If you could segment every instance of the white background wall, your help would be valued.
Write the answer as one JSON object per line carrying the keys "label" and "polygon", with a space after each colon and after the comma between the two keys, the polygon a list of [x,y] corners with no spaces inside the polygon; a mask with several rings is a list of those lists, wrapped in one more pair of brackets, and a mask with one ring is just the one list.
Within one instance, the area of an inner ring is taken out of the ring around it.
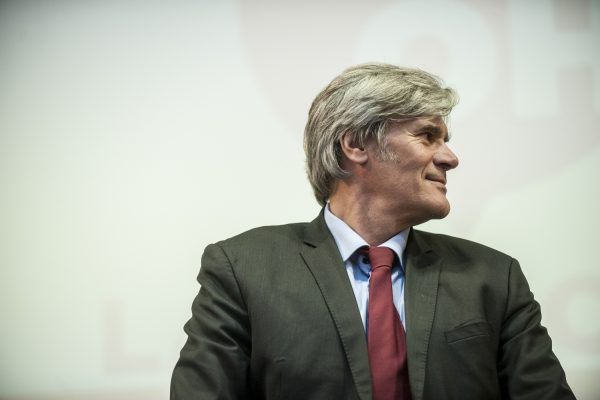
{"label": "white background wall", "polygon": [[313,219],[319,210],[305,177],[301,141],[306,112],[315,94],[348,65],[373,60],[421,67],[438,74],[459,91],[462,99],[451,120],[452,146],[461,159],[460,167],[449,174],[449,194],[454,210],[447,219],[426,224],[425,229],[457,235],[490,245],[519,258],[535,294],[570,382],[580,399],[595,399],[600,391],[600,274],[597,254],[600,218],[600,2],[592,0],[488,1],[244,1],[1,1],[0,10],[0,399],[167,399],[171,371],[185,338],[182,329],[198,287],[195,281],[203,246],[255,226]]}

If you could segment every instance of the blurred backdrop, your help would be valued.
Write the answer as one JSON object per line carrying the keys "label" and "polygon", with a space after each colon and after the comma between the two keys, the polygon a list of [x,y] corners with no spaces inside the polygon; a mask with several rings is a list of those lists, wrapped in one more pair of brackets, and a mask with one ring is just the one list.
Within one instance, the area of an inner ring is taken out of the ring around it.
{"label": "blurred backdrop", "polygon": [[3,1],[0,9],[0,398],[16,400],[62,399],[167,399],[171,372],[185,338],[182,327],[190,315],[190,305],[199,287],[195,281],[204,246],[255,226],[312,220],[319,211],[304,173],[302,134],[307,111],[314,96],[336,75],[352,64],[374,60],[419,67],[437,74],[458,91],[462,100],[451,117],[452,147],[462,160],[459,168],[449,174],[449,196],[454,209],[448,219],[427,223],[422,228],[479,241],[517,257],[543,310],[543,323],[548,327],[570,383],[580,399],[596,399],[600,389],[600,274],[598,256],[600,209],[600,2],[591,0],[302,1],[232,0],[210,1]]}

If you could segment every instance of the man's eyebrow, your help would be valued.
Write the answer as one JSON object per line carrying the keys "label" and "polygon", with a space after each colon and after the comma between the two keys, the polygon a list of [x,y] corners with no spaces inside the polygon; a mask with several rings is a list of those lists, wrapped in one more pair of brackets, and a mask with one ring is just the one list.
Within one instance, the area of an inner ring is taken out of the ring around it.
{"label": "man's eyebrow", "polygon": [[[437,125],[431,124],[427,124],[418,128],[417,127],[416,133],[430,132],[437,136],[442,136],[443,134],[443,130]],[[444,141],[447,142],[449,141],[451,137],[451,133],[449,132],[448,131],[444,138]]]}

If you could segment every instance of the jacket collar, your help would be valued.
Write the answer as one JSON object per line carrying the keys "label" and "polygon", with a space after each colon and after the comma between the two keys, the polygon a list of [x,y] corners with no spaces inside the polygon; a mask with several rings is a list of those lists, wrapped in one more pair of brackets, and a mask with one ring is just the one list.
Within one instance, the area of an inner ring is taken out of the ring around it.
{"label": "jacket collar", "polygon": [[304,245],[301,251],[301,255],[312,274],[319,288],[326,303],[339,335],[355,385],[359,398],[363,400],[368,400],[372,399],[371,381],[366,338],[358,308],[349,306],[357,303],[345,269],[344,263],[334,241],[325,223],[322,211],[317,218],[306,226],[304,238]]}
{"label": "jacket collar", "polygon": [[406,253],[405,310],[406,321],[407,353],[411,390],[414,400],[422,399],[424,388],[425,373],[427,366],[429,343],[432,331],[434,315],[436,307],[440,273],[443,261],[429,240],[431,236],[417,230],[411,229],[407,245]]}

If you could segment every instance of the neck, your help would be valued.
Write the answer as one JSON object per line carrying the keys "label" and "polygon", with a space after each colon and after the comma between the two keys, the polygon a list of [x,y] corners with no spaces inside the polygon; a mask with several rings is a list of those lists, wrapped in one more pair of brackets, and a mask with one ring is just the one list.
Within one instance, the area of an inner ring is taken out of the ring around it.
{"label": "neck", "polygon": [[416,224],[410,220],[408,215],[398,215],[398,211],[393,209],[390,205],[384,204],[376,199],[370,198],[360,193],[349,193],[352,189],[342,184],[336,188],[334,193],[329,200],[330,211],[347,224],[365,240],[369,245],[376,246],[384,242],[401,231]]}

